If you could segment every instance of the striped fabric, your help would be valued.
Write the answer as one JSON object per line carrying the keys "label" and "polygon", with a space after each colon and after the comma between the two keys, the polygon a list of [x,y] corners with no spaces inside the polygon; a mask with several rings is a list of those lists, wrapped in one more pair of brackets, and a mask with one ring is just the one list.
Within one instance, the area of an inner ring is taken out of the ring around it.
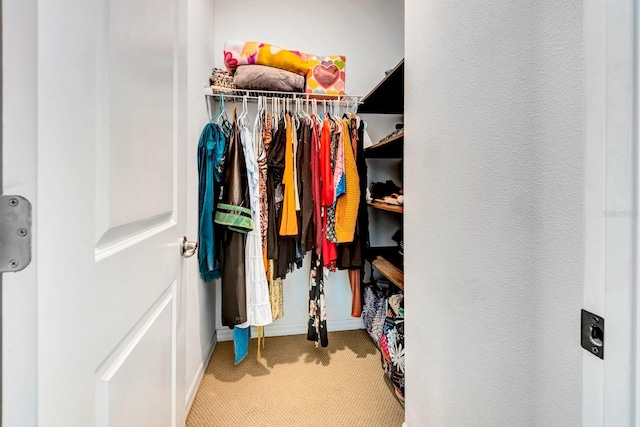
{"label": "striped fabric", "polygon": [[217,210],[215,214],[215,223],[228,226],[231,230],[243,233],[250,232],[253,228],[251,209],[239,206],[235,206],[222,203],[217,204]]}

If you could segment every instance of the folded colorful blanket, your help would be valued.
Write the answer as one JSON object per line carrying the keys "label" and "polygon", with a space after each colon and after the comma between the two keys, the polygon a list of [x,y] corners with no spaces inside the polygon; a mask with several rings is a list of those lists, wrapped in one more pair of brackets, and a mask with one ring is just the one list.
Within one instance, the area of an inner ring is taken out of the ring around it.
{"label": "folded colorful blanket", "polygon": [[292,92],[304,92],[305,80],[304,76],[280,69],[261,65],[245,65],[237,68],[234,77],[235,86],[239,89],[245,89]]}
{"label": "folded colorful blanket", "polygon": [[298,51],[287,50],[273,45],[257,42],[245,42],[233,40],[226,40],[224,47],[224,63],[229,72],[234,72],[238,66],[252,64],[263,65],[281,69],[305,76],[309,68],[307,57],[308,59],[309,55]]}

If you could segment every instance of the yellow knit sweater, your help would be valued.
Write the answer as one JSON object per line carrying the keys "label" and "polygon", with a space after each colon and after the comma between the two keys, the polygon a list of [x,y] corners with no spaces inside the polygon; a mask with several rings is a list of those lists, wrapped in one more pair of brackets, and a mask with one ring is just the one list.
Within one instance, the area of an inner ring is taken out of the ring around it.
{"label": "yellow knit sweater", "polygon": [[336,219],[335,230],[338,243],[349,243],[353,242],[360,201],[360,189],[358,172],[347,123],[343,120],[341,122],[343,127],[344,143],[344,167],[346,178],[346,193],[338,198],[336,206]]}

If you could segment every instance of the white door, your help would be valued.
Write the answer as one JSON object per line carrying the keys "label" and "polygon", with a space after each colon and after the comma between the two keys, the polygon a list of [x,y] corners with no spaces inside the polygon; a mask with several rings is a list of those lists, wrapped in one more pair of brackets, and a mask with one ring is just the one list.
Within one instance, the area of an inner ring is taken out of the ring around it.
{"label": "white door", "polygon": [[[32,92],[35,98],[33,114],[12,116],[10,126],[37,130],[35,141],[4,139],[4,151],[24,160],[25,174],[35,177],[32,197],[34,221],[34,262],[28,269],[5,280],[4,286],[13,286],[24,277],[37,278],[37,347],[36,402],[38,426],[177,426],[184,424],[184,385],[183,262],[197,262],[180,258],[178,241],[185,231],[186,123],[186,0],[62,0],[56,1],[4,0],[4,22],[17,18],[10,14],[21,8],[21,25],[5,26],[3,46],[35,59],[16,71],[17,63],[4,64],[17,74],[37,76],[35,80],[21,79],[26,104]],[[15,412],[5,425],[30,425],[36,418],[26,414],[19,421]],[[15,169],[5,170],[5,194],[20,189],[20,185],[10,187]],[[20,105],[19,88],[11,87],[13,106]],[[15,35],[29,27],[33,43]],[[5,373],[16,360],[5,356]]]}

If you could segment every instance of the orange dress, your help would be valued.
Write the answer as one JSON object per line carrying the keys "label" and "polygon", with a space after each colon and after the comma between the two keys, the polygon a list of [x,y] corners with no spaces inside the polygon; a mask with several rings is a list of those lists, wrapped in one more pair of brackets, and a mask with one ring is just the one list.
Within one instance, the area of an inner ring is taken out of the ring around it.
{"label": "orange dress", "polygon": [[298,225],[295,202],[296,198],[294,180],[293,136],[292,135],[293,130],[290,116],[286,116],[286,136],[285,159],[285,166],[283,174],[284,198],[282,208],[282,215],[279,233],[282,236],[297,236],[298,232]]}

